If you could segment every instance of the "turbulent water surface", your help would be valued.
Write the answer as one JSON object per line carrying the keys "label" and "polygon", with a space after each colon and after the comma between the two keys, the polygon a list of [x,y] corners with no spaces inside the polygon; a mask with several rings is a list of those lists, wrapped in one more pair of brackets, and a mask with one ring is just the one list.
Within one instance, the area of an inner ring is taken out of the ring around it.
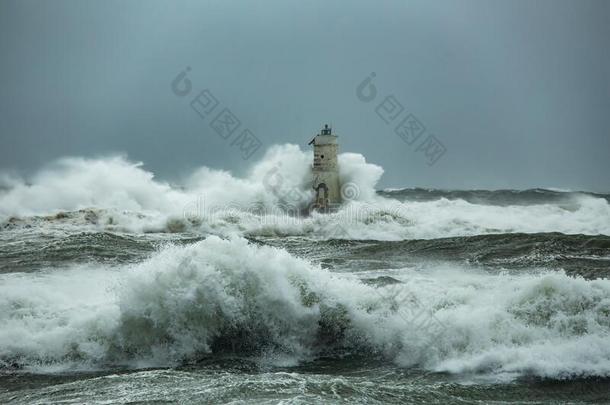
{"label": "turbulent water surface", "polygon": [[119,156],[92,160],[74,158],[58,161],[27,179],[3,176],[0,194],[0,403],[97,402],[239,402],[457,403],[610,403],[610,195],[552,190],[455,191],[412,189],[374,191],[383,170],[353,153],[339,156],[346,203],[329,213],[306,213],[311,193],[308,183],[309,155],[292,145],[276,146],[242,178],[203,167],[176,186],[155,180],[151,173]]}

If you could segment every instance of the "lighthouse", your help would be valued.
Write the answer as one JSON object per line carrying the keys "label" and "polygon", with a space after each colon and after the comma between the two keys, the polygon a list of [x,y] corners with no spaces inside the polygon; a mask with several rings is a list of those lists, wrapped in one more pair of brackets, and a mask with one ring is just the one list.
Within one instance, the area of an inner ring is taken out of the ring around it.
{"label": "lighthouse", "polygon": [[315,198],[313,206],[316,209],[327,210],[341,202],[341,195],[337,157],[338,147],[337,136],[332,133],[332,129],[326,124],[323,129],[308,143],[314,147],[314,156],[312,169],[313,183],[313,187],[315,194]]}

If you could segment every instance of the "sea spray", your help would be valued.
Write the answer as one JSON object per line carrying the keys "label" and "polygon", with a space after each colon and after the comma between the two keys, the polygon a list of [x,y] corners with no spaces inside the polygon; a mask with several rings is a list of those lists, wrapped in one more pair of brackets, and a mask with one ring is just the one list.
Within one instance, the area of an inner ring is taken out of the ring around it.
{"label": "sea spray", "polygon": [[[2,274],[0,281],[0,352],[1,366],[37,370],[87,368],[169,366],[200,361],[217,354],[261,357],[295,364],[323,356],[353,353],[380,358],[407,368],[417,366],[433,371],[465,372],[512,377],[529,374],[552,378],[576,376],[610,376],[610,349],[607,344],[610,327],[610,280],[589,281],[560,273],[514,274],[491,274],[454,265],[437,265],[424,270],[395,271],[399,283],[377,285],[363,282],[352,275],[330,273],[281,249],[254,245],[241,238],[222,239],[213,236],[187,246],[168,246],[140,264],[114,267],[85,265],[63,270],[25,274]],[[442,325],[442,333],[426,343],[427,334],[411,316],[415,313],[436,318]]]}
{"label": "sea spray", "polygon": [[[54,228],[60,231],[85,228],[102,231],[142,233],[147,232],[191,232],[203,234],[254,236],[302,236],[320,239],[365,239],[388,240],[420,239],[514,232],[560,232],[568,234],[610,235],[610,204],[607,199],[600,196],[566,192],[563,198],[535,204],[523,204],[513,195],[513,205],[486,204],[494,201],[494,192],[488,192],[484,200],[455,192],[438,193],[437,198],[423,201],[397,200],[387,193],[376,194],[375,188],[383,172],[381,167],[367,162],[362,155],[350,153],[339,154],[341,182],[350,187],[349,196],[337,212],[328,215],[306,212],[311,196],[310,156],[295,145],[274,145],[254,164],[245,177],[239,179],[228,172],[202,167],[174,186],[158,180],[139,163],[134,163],[121,156],[94,159],[64,158],[48,166],[24,181],[4,174],[0,196],[0,227],[7,229],[26,227]],[[529,201],[532,193],[523,196]],[[499,191],[504,197],[507,191]]]}

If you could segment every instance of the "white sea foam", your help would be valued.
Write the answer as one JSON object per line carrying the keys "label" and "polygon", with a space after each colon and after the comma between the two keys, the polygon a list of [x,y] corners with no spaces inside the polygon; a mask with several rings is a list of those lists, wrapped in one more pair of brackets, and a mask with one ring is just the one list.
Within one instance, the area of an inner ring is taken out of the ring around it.
{"label": "white sea foam", "polygon": [[487,274],[467,268],[443,267],[393,272],[404,283],[377,287],[360,282],[355,276],[333,274],[279,249],[251,245],[241,238],[223,240],[213,236],[187,247],[167,247],[141,264],[117,268],[97,268],[82,266],[50,272],[0,275],[0,365],[20,366],[33,371],[46,371],[64,368],[97,368],[118,365],[132,366],[169,365],[200,359],[204,353],[233,350],[243,355],[263,355],[268,359],[282,359],[282,364],[304,362],[327,350],[351,348],[408,367],[416,364],[429,370],[501,376],[535,375],[552,378],[567,378],[575,376],[610,376],[610,280],[589,281],[559,273]]}
{"label": "white sea foam", "polygon": [[30,368],[51,370],[69,368],[91,368],[106,355],[107,347],[99,343],[97,339],[116,327],[119,315],[118,307],[111,288],[115,282],[117,274],[110,269],[101,269],[84,265],[55,272],[21,273],[1,274],[0,279],[0,366],[23,365]]}
{"label": "white sea foam", "polygon": [[62,159],[25,180],[5,175],[1,177],[0,206],[0,221],[8,221],[10,217],[20,217],[22,221],[12,222],[52,226],[52,220],[40,221],[31,216],[53,215],[59,212],[94,209],[97,221],[84,221],[78,215],[64,216],[61,226],[92,226],[114,230],[137,232],[157,232],[187,230],[224,235],[301,235],[306,237],[392,240],[516,232],[561,232],[569,234],[610,235],[610,205],[606,199],[574,194],[567,203],[502,206],[475,204],[459,199],[441,199],[423,202],[404,202],[376,195],[375,187],[383,172],[381,167],[367,162],[362,155],[347,152],[339,156],[341,182],[350,186],[350,197],[337,212],[329,215],[304,215],[303,211],[311,201],[310,166],[311,154],[294,145],[274,145],[251,169],[245,177],[239,178],[228,172],[203,167],[196,170],[178,185],[172,185],[158,180],[139,163],[133,163],[122,157],[92,159],[76,158]]}

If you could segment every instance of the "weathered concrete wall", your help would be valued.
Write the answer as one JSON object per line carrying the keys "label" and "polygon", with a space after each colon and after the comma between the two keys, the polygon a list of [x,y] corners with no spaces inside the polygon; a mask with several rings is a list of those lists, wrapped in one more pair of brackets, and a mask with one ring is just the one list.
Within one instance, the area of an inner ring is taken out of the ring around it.
{"label": "weathered concrete wall", "polygon": [[337,158],[338,150],[337,136],[333,135],[317,135],[314,140],[313,186],[316,194],[315,206],[318,208],[328,208],[330,204],[337,204],[341,202],[341,197]]}

